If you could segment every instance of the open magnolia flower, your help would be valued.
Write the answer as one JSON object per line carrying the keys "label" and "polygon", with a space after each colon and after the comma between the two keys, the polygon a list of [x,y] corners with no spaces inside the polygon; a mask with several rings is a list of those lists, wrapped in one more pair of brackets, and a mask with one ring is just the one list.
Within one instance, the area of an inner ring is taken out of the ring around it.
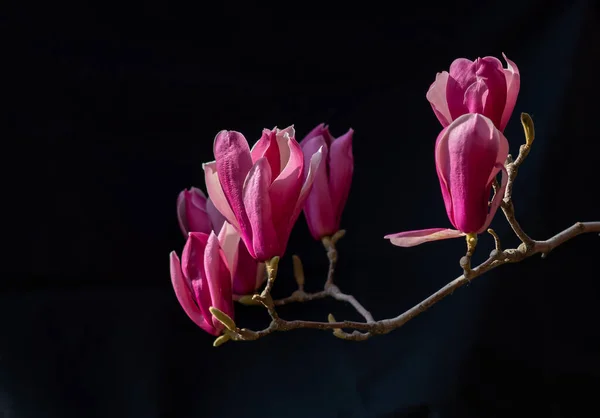
{"label": "open magnolia flower", "polygon": [[276,256],[283,256],[292,228],[298,217],[314,181],[315,174],[321,162],[322,149],[318,149],[310,157],[308,166],[305,166],[303,152],[295,138],[294,128],[291,126],[283,130],[264,130],[262,136],[251,149],[243,135],[235,131],[222,131],[217,134],[214,143],[215,162],[203,164],[208,194],[215,206],[240,234],[251,256],[258,261],[266,261]]}
{"label": "open magnolia flower", "polygon": [[[466,234],[477,234],[486,230],[491,222],[503,198],[508,178],[504,163],[508,154],[509,144],[504,135],[497,129],[489,118],[480,114],[470,113],[459,117],[442,131],[438,136],[435,147],[435,156],[436,168],[447,213],[449,220],[456,229],[436,228],[404,232],[384,236],[394,244],[403,247],[414,246],[429,241],[460,237]],[[503,172],[499,190],[495,194],[491,203],[489,202],[493,181],[500,171]]]}
{"label": "open magnolia flower", "polygon": [[226,227],[224,226],[218,238],[214,232],[208,233],[191,232],[183,250],[181,262],[174,251],[170,253],[170,268],[172,283],[177,299],[188,316],[201,328],[211,334],[216,336],[220,335],[224,328],[223,324],[211,314],[210,308],[214,307],[227,314],[230,318],[234,318],[234,313],[231,283],[231,273],[226,254],[231,253],[232,247],[228,245]]}
{"label": "open magnolia flower", "polygon": [[504,69],[500,60],[494,57],[477,58],[474,62],[464,58],[460,58],[453,61],[448,72],[438,73],[426,96],[442,126],[446,127],[457,118],[468,113],[478,113],[489,117],[500,131],[504,131],[515,106],[520,87],[520,75],[517,66],[503,54],[504,59],[508,62],[508,68]]}
{"label": "open magnolia flower", "polygon": [[314,239],[319,240],[326,236],[331,236],[339,230],[342,213],[347,200],[351,185],[354,165],[352,149],[352,142],[353,130],[351,129],[345,134],[337,138],[333,137],[325,124],[320,124],[309,133],[300,143],[305,156],[305,165],[310,157],[319,149],[323,149],[323,161],[316,173],[314,183],[304,206],[304,212],[310,232]]}
{"label": "open magnolia flower", "polygon": [[240,239],[239,233],[227,222],[223,216],[214,206],[211,200],[206,198],[205,194],[199,189],[193,187],[188,190],[183,190],[179,195],[177,201],[177,211],[179,223],[183,234],[187,237],[190,232],[200,232],[209,234],[213,231],[220,234],[224,234],[228,243],[228,250],[226,254],[229,259],[233,280],[232,284],[233,296],[236,301],[241,296],[251,294],[261,286],[266,279],[265,267],[264,263],[258,262],[251,257],[244,243]]}

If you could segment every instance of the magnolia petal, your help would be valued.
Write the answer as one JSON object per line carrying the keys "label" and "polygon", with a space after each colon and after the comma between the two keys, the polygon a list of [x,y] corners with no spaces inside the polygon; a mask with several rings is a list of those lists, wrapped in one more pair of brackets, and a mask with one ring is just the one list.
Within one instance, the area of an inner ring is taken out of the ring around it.
{"label": "magnolia petal", "polygon": [[211,224],[211,230],[216,231],[220,231],[224,223],[228,221],[225,218],[222,213],[218,211],[211,199],[207,199],[206,206],[206,211]]}
{"label": "magnolia petal", "polygon": [[273,206],[277,208],[273,213],[273,224],[275,229],[279,232],[286,230],[290,220],[290,216],[293,212],[303,184],[304,160],[304,156],[302,150],[299,145],[293,137],[286,136],[286,139],[279,141],[280,152],[285,153],[289,156],[281,172],[273,181],[269,188],[269,197]]}
{"label": "magnolia petal", "polygon": [[500,128],[503,112],[505,108],[507,96],[507,85],[505,76],[500,61],[494,57],[486,57],[478,60],[477,76],[484,81],[489,93],[483,99],[483,112],[471,112],[474,113],[482,113],[493,121],[496,127]]}
{"label": "magnolia petal", "polygon": [[454,220],[452,198],[449,185],[450,175],[450,159],[449,150],[447,144],[448,136],[447,134],[453,123],[442,130],[436,139],[435,150],[435,164],[444,203],[447,215],[452,225],[456,228]]}
{"label": "magnolia petal", "polygon": [[253,165],[260,157],[266,157],[271,167],[272,176],[275,177],[280,173],[281,169],[280,155],[279,148],[275,133],[267,129],[264,129],[261,137],[257,143],[252,147],[251,154]]}
{"label": "magnolia petal", "polygon": [[431,85],[426,95],[427,100],[429,101],[436,116],[444,128],[451,123],[452,119],[448,106],[446,95],[446,93],[449,74],[445,71],[441,73],[437,73],[435,81]]}
{"label": "magnolia petal", "polygon": [[[206,245],[204,255],[204,260],[206,279],[211,300],[211,306],[215,307],[225,313],[232,318],[234,314],[231,287],[231,277],[219,245],[219,241],[215,233],[211,232]],[[220,331],[223,329],[223,324],[211,315],[213,326]]]}
{"label": "magnolia petal", "polygon": [[315,137],[320,136],[324,138],[326,144],[329,146],[333,140],[333,138],[329,132],[328,126],[323,123],[321,123],[311,130],[304,138],[300,143],[301,148],[304,150],[304,146],[306,142]]}
{"label": "magnolia petal", "polygon": [[181,269],[180,261],[175,251],[170,253],[170,271],[172,283],[177,299],[185,312],[194,323],[207,332],[213,335],[218,335],[218,334],[214,327],[206,321],[206,317],[203,315],[195,301],[192,291],[186,282]]}
{"label": "magnolia petal", "polygon": [[243,192],[243,202],[246,209],[252,236],[252,240],[248,241],[244,240],[251,255],[256,259],[260,261],[264,261],[275,256],[281,256],[279,242],[277,233],[273,223],[273,215],[271,198],[269,196],[269,187],[271,183],[271,173],[269,164],[266,158],[262,157],[255,164],[250,171]]}
{"label": "magnolia petal", "polygon": [[508,68],[503,70],[506,80],[507,89],[506,102],[503,112],[499,129],[503,132],[513,112],[517,99],[520,88],[520,73],[518,68],[514,62],[508,59],[503,52],[503,56],[507,63]]}
{"label": "magnolia petal", "polygon": [[240,235],[230,223],[224,222],[219,232],[218,238],[219,244],[224,253],[228,268],[233,278],[236,272],[235,269],[237,265],[238,251],[240,239]]}
{"label": "magnolia petal", "polygon": [[409,231],[386,235],[384,238],[390,240],[393,245],[404,247],[412,247],[426,242],[456,238],[466,235],[464,233],[457,230],[444,228],[431,228],[428,229]]}
{"label": "magnolia petal", "polygon": [[209,236],[207,233],[190,232],[182,253],[181,266],[185,277],[188,281],[196,302],[202,313],[205,318],[212,318],[209,309],[211,305],[211,298],[206,280],[204,254]]}
{"label": "magnolia petal", "polygon": [[319,135],[311,138],[305,142],[302,149],[304,154],[305,166],[309,167],[312,156],[320,149],[322,149],[322,158],[323,162],[316,171],[312,188],[306,199],[303,209],[310,232],[314,239],[319,240],[324,236],[336,232],[335,208],[333,207],[335,201],[330,190],[330,184],[327,173],[327,162],[328,148],[323,137]]}
{"label": "magnolia petal", "polygon": [[335,227],[336,231],[330,231],[333,233],[337,232],[341,216],[348,198],[352,181],[354,166],[353,149],[352,147],[353,129],[349,129],[347,133],[333,141],[330,148],[329,157],[323,156],[329,167],[329,188],[331,195],[331,200],[334,205],[334,218],[336,223]]}
{"label": "magnolia petal", "polygon": [[472,84],[465,90],[464,95],[464,102],[467,108],[469,113],[477,113],[484,114],[484,103],[485,97],[489,97],[489,93],[488,88],[486,84],[483,80],[478,80]]}
{"label": "magnolia petal", "polygon": [[259,287],[261,283],[257,283],[257,267],[259,264],[263,265],[263,273],[264,271],[264,263],[259,263],[254,259],[252,257],[247,250],[243,242],[240,240],[239,245],[235,277],[233,279],[233,293],[239,295],[245,295],[252,294]]}
{"label": "magnolia petal", "polygon": [[[229,205],[238,222],[239,228],[239,232],[245,241],[251,241],[251,230],[243,201],[243,196],[244,184],[249,172],[253,165],[249,147],[245,138],[241,133],[234,131],[221,131],[216,137],[214,143],[214,152],[219,182]],[[214,202],[216,207],[220,209],[215,200]]]}
{"label": "magnolia petal", "polygon": [[212,204],[217,210],[220,213],[224,216],[226,220],[239,230],[239,224],[225,196],[220,183],[217,171],[216,161],[205,163],[202,165],[205,175],[205,181],[209,198]]}

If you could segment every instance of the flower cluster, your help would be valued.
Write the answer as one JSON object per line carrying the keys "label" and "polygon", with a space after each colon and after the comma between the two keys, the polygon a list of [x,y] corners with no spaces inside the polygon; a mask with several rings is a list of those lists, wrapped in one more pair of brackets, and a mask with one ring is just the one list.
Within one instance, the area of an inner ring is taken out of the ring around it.
{"label": "flower cluster", "polygon": [[198,187],[182,191],[177,200],[177,213],[181,230],[187,240],[180,260],[175,252],[171,252],[171,277],[176,296],[188,316],[200,327],[216,337],[223,332],[228,319],[234,317],[233,301],[255,292],[265,281],[265,264],[284,254],[293,227],[303,210],[311,235],[318,240],[327,239],[339,230],[341,217],[349,192],[353,174],[352,129],[337,139],[332,136],[327,126],[321,124],[312,130],[300,143],[296,141],[294,126],[283,129],[264,129],[259,140],[250,147],[245,137],[237,131],[221,131],[216,135],[213,148],[215,160],[203,164],[208,199]]}
{"label": "flower cluster", "polygon": [[[517,66],[505,56],[508,66],[504,69],[499,59],[492,57],[479,58],[473,61],[463,58],[457,59],[452,63],[448,72],[438,73],[426,96],[443,128],[439,134],[435,146],[435,165],[448,218],[455,229],[443,228],[433,228],[402,232],[384,236],[397,246],[408,247],[431,241],[466,236],[473,236],[486,230],[501,203],[508,179],[505,163],[510,146],[503,133],[515,106],[520,86],[520,78]],[[501,171],[502,175],[499,186],[490,202],[491,191],[495,178]]]}

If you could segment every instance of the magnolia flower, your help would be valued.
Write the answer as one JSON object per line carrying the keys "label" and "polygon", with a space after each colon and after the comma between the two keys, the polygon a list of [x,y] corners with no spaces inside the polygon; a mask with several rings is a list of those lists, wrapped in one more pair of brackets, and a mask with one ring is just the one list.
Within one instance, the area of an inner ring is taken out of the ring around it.
{"label": "magnolia flower", "polygon": [[267,261],[274,257],[283,255],[293,226],[299,215],[310,190],[321,161],[322,150],[320,149],[311,156],[309,164],[305,166],[303,153],[295,138],[294,128],[291,126],[283,130],[263,130],[262,136],[251,149],[243,135],[235,131],[222,131],[217,134],[214,143],[215,161],[203,165],[208,194],[215,206],[235,228],[239,233],[251,256],[258,261]]}
{"label": "magnolia flower", "polygon": [[508,68],[504,69],[500,60],[494,57],[477,58],[474,62],[464,58],[455,59],[450,67],[449,72],[445,71],[437,74],[435,81],[430,87],[426,96],[442,126],[446,127],[453,121],[462,115],[469,113],[480,113],[490,118],[499,130],[504,131],[515,106],[520,87],[520,75],[517,66],[503,54],[504,58],[507,62]]}
{"label": "magnolia flower", "polygon": [[193,187],[180,193],[177,200],[177,211],[179,223],[183,234],[187,237],[190,232],[201,232],[207,234],[212,232],[224,234],[223,239],[227,239],[227,248],[226,255],[229,259],[233,281],[232,288],[236,301],[241,295],[251,294],[262,285],[266,278],[264,263],[260,263],[252,258],[236,230],[226,221],[224,216],[215,208],[211,200],[206,198],[205,194],[199,189]]}
{"label": "magnolia flower", "polygon": [[309,133],[300,143],[305,156],[305,164],[308,164],[308,160],[318,149],[323,148],[322,163],[316,172],[314,183],[304,206],[304,213],[312,236],[317,240],[332,235],[339,230],[342,213],[347,200],[351,184],[354,164],[352,149],[352,142],[353,130],[351,129],[344,135],[336,139],[331,135],[326,125],[320,124]]}
{"label": "magnolia flower", "polygon": [[227,245],[223,236],[222,244],[213,231],[209,234],[192,232],[189,236],[183,251],[181,262],[174,251],[170,253],[170,268],[172,282],[177,299],[186,313],[200,328],[213,335],[218,336],[224,329],[224,325],[211,314],[209,308],[214,307],[227,314],[230,318],[234,318],[234,313],[231,284],[231,274],[225,254]]}
{"label": "magnolia flower", "polygon": [[[504,163],[508,154],[508,142],[504,135],[497,129],[489,118],[480,114],[469,113],[459,117],[442,131],[438,136],[435,147],[435,156],[436,168],[449,221],[457,229],[437,228],[403,232],[384,236],[394,244],[403,247],[414,246],[429,241],[460,237],[466,234],[479,234],[487,229],[503,198],[508,178]],[[493,180],[501,170],[502,178],[500,187],[490,204],[489,201]]]}

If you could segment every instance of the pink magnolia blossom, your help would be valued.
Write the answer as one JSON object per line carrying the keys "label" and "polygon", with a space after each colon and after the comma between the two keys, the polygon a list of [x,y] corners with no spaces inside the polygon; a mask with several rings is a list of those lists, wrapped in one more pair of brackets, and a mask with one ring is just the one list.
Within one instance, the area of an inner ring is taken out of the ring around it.
{"label": "pink magnolia blossom", "polygon": [[[435,147],[435,159],[437,172],[448,218],[456,229],[438,228],[404,232],[384,236],[395,245],[409,247],[429,241],[460,237],[466,234],[479,234],[487,229],[503,198],[508,178],[504,165],[508,152],[508,142],[502,132],[496,128],[490,119],[480,114],[469,113],[459,117],[442,131],[438,136]],[[502,176],[500,187],[490,204],[489,202],[493,180],[501,170]]]}
{"label": "pink magnolia blossom", "polygon": [[186,238],[190,232],[201,232],[207,234],[212,232],[219,233],[219,238],[226,241],[227,250],[225,254],[228,259],[233,279],[232,286],[235,300],[240,296],[250,294],[260,287],[266,279],[264,263],[260,263],[252,258],[236,230],[226,221],[224,216],[217,210],[211,200],[206,198],[205,194],[199,189],[193,187],[180,193],[177,200],[177,212],[180,226],[183,233]]}
{"label": "pink magnolia blossom", "polygon": [[295,138],[295,129],[291,126],[283,130],[264,130],[261,138],[250,148],[246,139],[241,133],[234,131],[222,131],[217,134],[214,143],[215,161],[203,165],[208,193],[215,206],[235,228],[240,234],[251,256],[258,261],[266,261],[274,257],[283,255],[293,226],[299,215],[310,190],[321,161],[322,150],[320,149],[311,156],[309,164],[305,166],[303,153]]}
{"label": "pink magnolia blossom", "polygon": [[171,277],[176,296],[183,309],[193,322],[208,333],[217,336],[221,333],[224,327],[222,323],[212,316],[209,310],[210,307],[215,307],[234,319],[234,313],[231,284],[231,275],[222,245],[213,231],[209,234],[192,232],[189,236],[183,251],[181,262],[174,251],[170,253],[170,265]]}
{"label": "pink magnolia blossom", "polygon": [[342,213],[347,200],[352,180],[354,164],[352,149],[352,142],[353,130],[351,129],[345,134],[336,139],[331,135],[326,125],[320,124],[309,133],[300,143],[305,156],[305,164],[308,164],[308,160],[318,149],[323,148],[322,163],[316,173],[314,183],[304,206],[304,212],[311,235],[317,240],[332,235],[339,230]]}
{"label": "pink magnolia blossom", "polygon": [[459,116],[469,113],[480,113],[490,118],[498,129],[504,131],[515,106],[520,87],[520,75],[517,66],[503,54],[504,58],[507,62],[508,68],[503,68],[502,63],[495,57],[477,58],[474,62],[462,57],[453,61],[448,72],[438,73],[426,96],[442,126],[446,127]]}

